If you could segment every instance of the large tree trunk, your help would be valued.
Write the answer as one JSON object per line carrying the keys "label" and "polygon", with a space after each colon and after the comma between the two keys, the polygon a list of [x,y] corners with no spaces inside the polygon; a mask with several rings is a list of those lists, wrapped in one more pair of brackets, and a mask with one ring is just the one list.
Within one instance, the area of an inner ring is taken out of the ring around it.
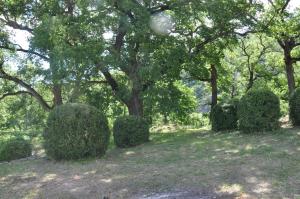
{"label": "large tree trunk", "polygon": [[287,78],[289,93],[292,94],[295,89],[295,81],[294,74],[293,61],[291,55],[291,51],[288,47],[284,49],[284,53],[285,69]]}
{"label": "large tree trunk", "polygon": [[293,63],[293,59],[291,55],[291,52],[292,50],[296,45],[294,40],[277,40],[284,52],[284,56],[285,68],[287,78],[289,94],[291,95],[295,89],[295,81]]}
{"label": "large tree trunk", "polygon": [[[143,86],[138,84],[141,82],[135,81],[133,80],[134,87],[131,92],[131,94],[129,98],[124,97],[120,95],[118,96],[120,101],[124,103],[126,106],[130,115],[134,115],[138,117],[142,117],[143,115],[143,108],[144,110],[143,104],[143,100],[141,95],[142,89],[139,89]],[[102,72],[104,75],[107,81],[117,96],[118,94],[118,92],[120,92],[118,83],[113,77],[110,73],[109,71],[102,70]],[[129,76],[132,78],[130,79],[135,79],[131,77],[133,76]]]}
{"label": "large tree trunk", "polygon": [[57,106],[62,105],[63,103],[62,94],[61,85],[54,85],[52,89],[53,97],[53,101],[54,107]]}
{"label": "large tree trunk", "polygon": [[126,104],[128,108],[129,114],[132,115],[139,117],[143,117],[143,101],[140,95],[140,92],[136,91],[133,91],[131,96],[129,100]]}
{"label": "large tree trunk", "polygon": [[215,66],[215,65],[212,64],[211,67],[211,87],[212,91],[211,95],[212,93],[211,104],[211,108],[213,108],[216,104],[217,106],[218,98],[218,90],[217,81],[218,77],[217,70]]}

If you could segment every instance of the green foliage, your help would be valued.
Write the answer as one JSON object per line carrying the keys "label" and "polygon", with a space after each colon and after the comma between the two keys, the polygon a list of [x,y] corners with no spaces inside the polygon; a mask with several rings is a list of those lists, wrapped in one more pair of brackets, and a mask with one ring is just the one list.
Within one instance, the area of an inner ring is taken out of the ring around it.
{"label": "green foliage", "polygon": [[300,126],[300,88],[297,88],[292,95],[289,102],[290,108],[290,118],[294,126]]}
{"label": "green foliage", "polygon": [[209,120],[209,116],[204,114],[198,113],[194,113],[190,114],[188,119],[187,122],[184,123],[184,125],[186,125],[190,126],[194,128],[201,128],[209,125],[210,121]]}
{"label": "green foliage", "polygon": [[113,131],[114,141],[117,146],[121,148],[131,147],[136,146],[149,141],[149,126],[148,122],[144,119],[139,117],[128,115],[130,116],[125,116],[117,118],[114,124]]}
{"label": "green foliage", "polygon": [[105,116],[94,107],[82,104],[66,104],[56,107],[49,115],[46,128],[43,135],[45,140],[44,145],[46,152],[48,156],[57,160],[61,160],[78,159],[88,157],[99,157],[105,154],[109,143],[110,133],[108,126],[108,122]]}
{"label": "green foliage", "polygon": [[[196,123],[200,126],[201,120],[192,117],[197,105],[194,89],[181,81],[183,70],[198,84],[203,83],[197,94],[198,102],[203,104],[207,112],[211,78],[211,64],[216,66],[218,74],[218,98],[223,99],[243,95],[244,91],[251,87],[266,85],[282,98],[286,94],[286,83],[284,71],[284,60],[277,39],[285,40],[294,45],[299,44],[299,10],[289,11],[288,6],[284,0],[274,1],[274,5],[265,7],[260,1],[242,1],[230,0],[222,1],[218,0],[204,1],[195,0],[185,1],[170,0],[166,1],[135,0],[115,1],[94,0],[90,1],[62,1],[46,0],[42,1],[24,0],[0,0],[0,27],[0,43],[3,60],[16,60],[12,68],[9,62],[5,63],[3,70],[24,82],[12,81],[16,78],[10,78],[0,75],[0,97],[20,91],[29,91],[24,85],[28,84],[41,95],[34,95],[29,88],[31,98],[25,99],[8,97],[0,105],[0,128],[11,128],[28,129],[42,126],[47,114],[31,101],[44,102],[52,108],[53,90],[57,90],[56,97],[61,94],[64,102],[82,102],[95,106],[113,120],[119,115],[124,115],[134,99],[145,106],[138,107],[151,122],[161,117],[165,120],[182,124]],[[10,28],[27,30],[31,33],[28,42],[29,52],[21,56],[17,54],[19,46],[13,43],[14,37]],[[299,58],[299,48],[293,48],[292,57]],[[155,29],[151,24],[156,17],[162,17],[157,23]],[[251,34],[247,37],[239,37],[237,33],[245,35],[246,30]],[[300,71],[295,66],[295,74]],[[258,36],[250,32],[259,32]],[[241,48],[236,48],[238,42]],[[203,98],[199,98],[199,93]]]}
{"label": "green foliage", "polygon": [[3,129],[11,129],[11,128],[25,131],[29,129],[38,129],[45,125],[44,124],[46,118],[46,114],[37,103],[35,103],[34,99],[30,98],[31,97],[24,95],[26,96],[22,96],[13,98],[8,98],[0,102],[0,110],[1,114],[0,119],[0,128]]}
{"label": "green foliage", "polygon": [[181,81],[177,81],[173,82],[157,82],[154,88],[148,91],[144,101],[145,108],[145,112],[147,117],[157,118],[163,117],[166,123],[171,121],[176,123],[187,124],[190,119],[190,115],[195,111],[197,103],[196,104],[196,99],[194,95],[194,90],[190,88]]}
{"label": "green foliage", "polygon": [[279,128],[280,108],[280,102],[278,97],[271,91],[267,89],[258,89],[254,90],[250,90],[246,95],[242,97],[238,106],[238,110],[239,126],[240,130],[244,132],[252,132],[259,131],[257,132],[266,131],[271,131]]}
{"label": "green foliage", "polygon": [[126,111],[126,107],[124,108],[125,105],[123,104],[119,101],[117,99],[113,94],[110,87],[101,85],[102,86],[96,85],[94,86],[88,87],[84,97],[85,97],[84,101],[88,104],[95,107],[100,110],[110,119],[116,118],[118,116],[123,115]]}
{"label": "green foliage", "polygon": [[233,130],[237,128],[237,123],[238,119],[237,114],[237,101],[235,100],[228,103],[220,103],[213,107],[211,114],[211,118],[212,130],[215,131],[229,130]]}
{"label": "green foliage", "polygon": [[18,137],[12,137],[6,140],[2,141],[2,142],[0,146],[0,161],[9,161],[27,157],[31,156],[32,152],[32,147],[30,142],[21,137],[17,136]]}

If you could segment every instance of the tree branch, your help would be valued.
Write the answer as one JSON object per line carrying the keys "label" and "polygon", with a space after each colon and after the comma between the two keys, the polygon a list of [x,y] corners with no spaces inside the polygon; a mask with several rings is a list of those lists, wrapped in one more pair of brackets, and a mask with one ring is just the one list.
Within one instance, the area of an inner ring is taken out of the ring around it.
{"label": "tree branch", "polygon": [[23,94],[29,94],[31,97],[32,95],[33,94],[27,91],[20,91],[16,92],[3,94],[0,98],[0,100],[2,100],[7,97],[11,96],[15,96]]}
{"label": "tree branch", "polygon": [[289,4],[290,2],[290,0],[286,0],[285,4],[283,6],[280,11],[281,15],[282,14]]}
{"label": "tree branch", "polygon": [[[154,14],[168,10],[170,10],[174,8],[176,6],[184,6],[184,4],[188,4],[192,1],[190,0],[183,0],[181,1],[177,1],[173,3],[171,1],[167,2],[164,4],[153,7],[148,9],[148,11],[151,13],[149,14]],[[199,0],[198,1],[197,3],[203,3]]]}
{"label": "tree branch", "polygon": [[292,58],[292,61],[295,63],[299,61],[300,61],[300,57],[295,57],[297,58]]}
{"label": "tree branch", "polygon": [[161,5],[156,7],[150,8],[147,10],[151,13],[149,14],[154,14],[159,13],[164,11],[169,10],[171,9],[171,5],[169,4],[165,4],[167,5]]}
{"label": "tree branch", "polygon": [[204,82],[211,82],[212,78],[205,78],[201,77],[191,74],[189,75],[195,80],[201,81]]}
{"label": "tree branch", "polygon": [[114,2],[114,7],[119,11],[130,18],[132,20],[134,20],[134,16],[132,12],[130,11],[132,10],[126,10],[119,5],[119,2],[121,1],[117,0]]}
{"label": "tree branch", "polygon": [[33,88],[28,84],[22,80],[16,77],[14,77],[5,72],[3,68],[4,62],[0,63],[0,78],[5,79],[11,81],[24,88],[30,93],[31,93],[32,96],[36,98],[36,99],[44,109],[44,110],[49,111],[52,109],[39,93]]}
{"label": "tree branch", "polygon": [[253,30],[250,30],[246,31],[242,33],[241,33],[234,31],[234,33],[242,37],[246,37],[248,34],[257,33],[257,31]]}
{"label": "tree branch", "polygon": [[93,80],[95,81],[89,81],[86,83],[91,84],[108,84],[108,81],[103,80],[101,81]]}
{"label": "tree branch", "polygon": [[285,46],[284,42],[279,39],[277,39],[278,44],[280,45],[283,50],[285,47]]}
{"label": "tree branch", "polygon": [[145,83],[144,82],[142,89],[142,91],[146,91],[149,87],[155,84],[155,81],[149,81]]}
{"label": "tree branch", "polygon": [[49,58],[48,57],[43,55],[39,53],[34,51],[21,48],[19,45],[14,44],[12,45],[19,46],[19,48],[15,48],[5,45],[0,45],[0,49],[4,49],[8,50],[13,51],[21,52],[30,54],[35,55],[45,60],[45,61],[49,61]]}
{"label": "tree branch", "polygon": [[218,32],[214,35],[205,39],[205,40],[197,44],[194,50],[194,53],[197,54],[200,52],[203,47],[209,43],[216,41],[216,40],[225,36],[230,35],[230,32],[226,31],[228,32],[224,31],[220,31],[222,32]]}
{"label": "tree branch", "polygon": [[107,69],[100,69],[100,70],[104,76],[107,82],[110,86],[114,92],[118,92],[119,91],[119,87],[118,83]]}
{"label": "tree branch", "polygon": [[6,19],[0,18],[0,21],[4,22],[6,25],[14,29],[23,30],[24,30],[32,34],[33,30],[33,29],[27,26],[20,24],[17,22],[13,20],[9,19],[9,17],[5,15],[4,14],[4,18]]}

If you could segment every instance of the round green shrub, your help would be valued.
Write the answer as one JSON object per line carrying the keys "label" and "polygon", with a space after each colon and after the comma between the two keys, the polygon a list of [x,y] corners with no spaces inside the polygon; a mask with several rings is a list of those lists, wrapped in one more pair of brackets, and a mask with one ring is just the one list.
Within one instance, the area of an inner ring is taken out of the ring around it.
{"label": "round green shrub", "polygon": [[211,114],[211,118],[212,130],[215,131],[232,130],[237,129],[237,123],[238,119],[237,114],[237,106],[235,102],[236,101],[232,101],[228,103],[217,104],[217,105],[213,107]]}
{"label": "round green shrub", "polygon": [[244,132],[252,132],[271,131],[279,128],[280,108],[280,103],[279,99],[272,91],[265,89],[258,89],[256,90],[250,90],[246,95],[242,97],[238,106],[238,110],[239,126],[240,130]]}
{"label": "round green shrub", "polygon": [[150,137],[149,129],[149,125],[147,121],[143,118],[138,117],[134,116],[124,116],[116,119],[114,123],[113,129],[113,133],[114,141],[117,147],[123,148],[136,146],[149,141],[149,135]]}
{"label": "round green shrub", "polygon": [[28,141],[21,137],[13,137],[0,143],[0,161],[9,161],[24,158],[31,156],[32,152],[32,146],[29,141]]}
{"label": "round green shrub", "polygon": [[94,107],[83,104],[67,104],[56,107],[49,115],[46,127],[43,134],[44,140],[44,147],[48,156],[57,160],[62,160],[79,159],[87,157],[99,157],[105,154],[108,147],[110,135],[107,118]]}
{"label": "round green shrub", "polygon": [[290,110],[289,112],[290,118],[294,126],[300,126],[300,88],[297,88],[293,93],[290,98],[289,102]]}

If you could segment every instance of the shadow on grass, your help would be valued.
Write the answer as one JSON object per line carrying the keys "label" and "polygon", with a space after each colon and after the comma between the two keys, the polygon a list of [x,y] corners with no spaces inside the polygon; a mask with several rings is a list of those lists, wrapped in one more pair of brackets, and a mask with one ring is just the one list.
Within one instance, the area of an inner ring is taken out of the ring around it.
{"label": "shadow on grass", "polygon": [[159,198],[159,196],[177,194],[177,198],[293,198],[300,193],[300,129],[283,129],[272,133],[256,134],[241,134],[237,132],[228,132],[216,133],[205,130],[181,130],[172,132],[152,133],[150,142],[143,145],[127,149],[119,149],[112,147],[102,159],[96,159],[81,161],[58,162],[41,159],[29,161],[18,161],[0,165],[0,198],[102,198],[107,196],[111,199],[120,198]]}

